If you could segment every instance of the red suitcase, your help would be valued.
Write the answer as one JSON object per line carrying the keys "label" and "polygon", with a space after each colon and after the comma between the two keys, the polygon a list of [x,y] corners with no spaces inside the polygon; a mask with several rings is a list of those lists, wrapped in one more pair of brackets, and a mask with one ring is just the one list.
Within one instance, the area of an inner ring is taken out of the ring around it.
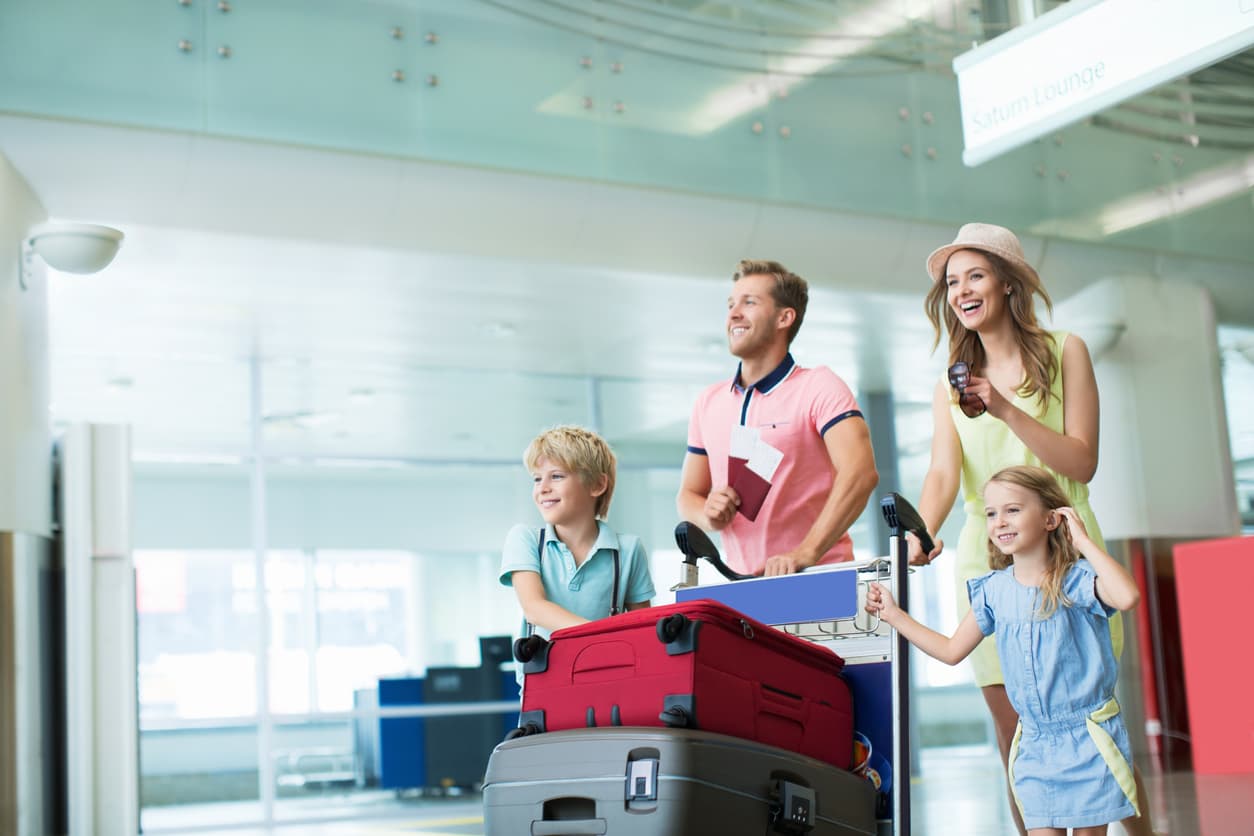
{"label": "red suitcase", "polygon": [[516,654],[524,664],[525,679],[519,727],[525,733],[607,726],[667,726],[697,729],[739,737],[798,752],[848,770],[851,765],[853,721],[850,690],[839,674],[845,662],[832,651],[756,621],[717,601],[701,600],[631,612],[554,632],[548,643],[538,637],[519,641]]}

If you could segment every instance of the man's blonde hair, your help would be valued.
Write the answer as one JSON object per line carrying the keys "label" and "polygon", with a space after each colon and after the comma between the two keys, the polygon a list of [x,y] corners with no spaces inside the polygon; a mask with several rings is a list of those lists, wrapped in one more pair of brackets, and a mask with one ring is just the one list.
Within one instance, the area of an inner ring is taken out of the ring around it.
{"label": "man's blonde hair", "polygon": [[601,520],[607,517],[616,481],[616,456],[606,441],[593,431],[574,425],[564,425],[552,428],[542,433],[531,442],[524,453],[523,460],[528,471],[534,473],[541,458],[578,475],[583,483],[590,488],[595,486],[601,476],[606,476],[606,490],[596,498],[595,516]]}
{"label": "man's blonde hair", "polygon": [[808,304],[808,282],[776,261],[746,259],[739,262],[733,274],[733,282],[750,275],[763,275],[771,277],[774,281],[772,288],[772,300],[778,308],[792,308],[795,313],[795,318],[789,329],[787,337],[789,346],[797,335],[803,322]]}

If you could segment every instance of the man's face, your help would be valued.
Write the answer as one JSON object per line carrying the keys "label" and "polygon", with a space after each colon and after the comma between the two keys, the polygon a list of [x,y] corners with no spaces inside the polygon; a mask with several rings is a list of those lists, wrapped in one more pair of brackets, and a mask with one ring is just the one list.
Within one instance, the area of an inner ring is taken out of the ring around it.
{"label": "man's face", "polygon": [[734,283],[732,292],[728,299],[728,308],[726,326],[730,353],[739,358],[753,357],[771,348],[777,339],[786,339],[788,324],[785,313],[788,309],[778,309],[771,293],[775,281],[773,277],[765,275],[748,275],[742,277]]}

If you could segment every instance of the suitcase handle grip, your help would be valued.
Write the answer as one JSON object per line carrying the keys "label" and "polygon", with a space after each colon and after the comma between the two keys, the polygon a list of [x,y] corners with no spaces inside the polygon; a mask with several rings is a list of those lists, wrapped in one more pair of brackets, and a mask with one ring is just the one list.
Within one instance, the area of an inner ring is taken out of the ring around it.
{"label": "suitcase handle grip", "polygon": [[805,701],[799,696],[773,688],[767,685],[759,683],[760,704],[763,712],[778,715],[799,722],[804,719],[805,707]]}
{"label": "suitcase handle grip", "polygon": [[531,823],[531,836],[604,836],[608,831],[606,819],[593,819],[541,821],[537,819]]}

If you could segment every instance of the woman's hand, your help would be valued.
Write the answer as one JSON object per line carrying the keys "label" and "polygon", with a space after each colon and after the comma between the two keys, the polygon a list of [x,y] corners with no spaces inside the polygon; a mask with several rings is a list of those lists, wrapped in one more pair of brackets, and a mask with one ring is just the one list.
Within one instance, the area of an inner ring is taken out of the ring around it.
{"label": "woman's hand", "polygon": [[922,550],[919,540],[913,533],[907,531],[906,535],[908,546],[908,556],[910,565],[929,565],[943,550],[943,540],[933,537],[934,549],[925,555]]}
{"label": "woman's hand", "polygon": [[978,396],[984,403],[988,413],[994,417],[1004,421],[1010,410],[1015,409],[1014,405],[1003,396],[991,383],[989,379],[972,375],[964,390],[965,394]]}

